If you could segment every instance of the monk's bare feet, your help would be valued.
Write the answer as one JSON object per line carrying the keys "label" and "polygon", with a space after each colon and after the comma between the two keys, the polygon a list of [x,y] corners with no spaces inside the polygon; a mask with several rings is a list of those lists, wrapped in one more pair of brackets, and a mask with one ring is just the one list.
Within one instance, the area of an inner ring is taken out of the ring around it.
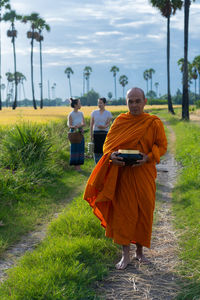
{"label": "monk's bare feet", "polygon": [[121,270],[125,269],[130,262],[130,253],[129,255],[130,249],[130,245],[126,246],[123,246],[122,253],[122,257],[120,261],[115,265],[116,269]]}
{"label": "monk's bare feet", "polygon": [[144,256],[143,252],[143,248],[140,244],[136,244],[136,251],[135,258],[140,262],[148,262],[148,259]]}

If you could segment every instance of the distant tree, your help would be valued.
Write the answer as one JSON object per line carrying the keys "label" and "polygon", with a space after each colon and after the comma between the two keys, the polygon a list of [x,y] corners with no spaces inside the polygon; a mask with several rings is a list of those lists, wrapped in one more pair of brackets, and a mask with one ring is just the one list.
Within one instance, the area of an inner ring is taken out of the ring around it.
{"label": "distant tree", "polygon": [[[92,89],[86,94],[86,105],[91,106],[95,106],[97,105],[97,101],[100,96],[99,95],[99,94]],[[82,104],[82,100],[81,98],[81,102]]]}
{"label": "distant tree", "polygon": [[148,71],[149,75],[149,77],[151,84],[151,92],[152,90],[152,82],[153,74],[155,74],[155,70],[152,68],[151,67]]}
{"label": "distant tree", "polygon": [[182,119],[185,120],[189,120],[189,98],[188,79],[188,42],[189,16],[189,12],[191,1],[192,0],[184,0],[184,55],[183,74],[183,85],[182,104]]}
{"label": "distant tree", "polygon": [[195,83],[195,101],[197,100],[197,96],[196,85],[196,81],[198,77],[198,73],[196,65],[192,63],[193,64],[190,64],[189,72],[191,79],[193,79]]}
{"label": "distant tree", "polygon": [[148,86],[149,74],[149,70],[145,70],[143,73],[143,77],[147,84],[147,88],[146,95],[148,92]]}
{"label": "distant tree", "polygon": [[64,72],[67,76],[69,83],[70,97],[72,97],[72,93],[71,84],[70,78],[71,74],[75,74],[74,73],[71,67],[67,67]]}
{"label": "distant tree", "polygon": [[116,75],[118,71],[119,73],[119,68],[116,66],[112,66],[110,70],[110,72],[112,72],[113,73],[114,81],[115,97],[115,100],[117,100],[117,94],[116,79]]}
{"label": "distant tree", "polygon": [[17,32],[15,28],[15,22],[22,19],[22,16],[17,14],[16,13],[14,10],[11,10],[11,11],[4,14],[3,19],[6,23],[8,20],[11,24],[11,29],[7,31],[7,36],[10,37],[11,37],[11,41],[13,45],[14,64],[15,88],[15,96],[13,104],[13,108],[14,110],[17,106],[17,88],[16,65],[16,54],[15,43],[15,39],[17,36]]}
{"label": "distant tree", "polygon": [[110,101],[112,98],[112,93],[110,92],[108,92],[108,97]]}
{"label": "distant tree", "polygon": [[[10,6],[9,2],[11,1],[8,0],[1,0],[0,3],[0,31],[1,29],[2,13],[2,9],[10,10]],[[1,34],[0,37],[0,87],[1,85],[1,77],[2,79],[1,72]],[[2,104],[1,89],[0,90],[0,111],[2,108]]]}
{"label": "distant tree", "polygon": [[125,75],[121,75],[119,79],[119,83],[122,85],[123,89],[123,99],[125,99],[125,95],[124,90],[125,87],[128,83],[128,77]]}
{"label": "distant tree", "polygon": [[38,13],[32,13],[31,15],[27,15],[22,18],[22,22],[27,23],[27,22],[30,23],[31,30],[27,32],[27,38],[30,39],[31,39],[31,83],[32,89],[33,105],[34,109],[37,109],[37,106],[35,98],[34,81],[33,64],[33,55],[34,43],[34,39],[39,39],[39,34],[36,30],[37,26],[38,26],[38,22],[40,18]]}
{"label": "distant tree", "polygon": [[15,80],[13,73],[9,72],[6,72],[5,74],[7,78],[7,82],[6,97],[6,101],[7,107],[10,103],[10,101],[12,97],[13,93],[13,84]]}
{"label": "distant tree", "polygon": [[90,89],[89,88],[89,84],[90,76],[92,72],[92,68],[90,66],[86,66],[84,69],[84,77],[86,81],[87,85],[87,95]]}
{"label": "distant tree", "polygon": [[193,61],[192,63],[196,68],[198,73],[199,83],[199,98],[200,96],[200,55],[198,56],[196,56]]}
{"label": "distant tree", "polygon": [[177,9],[181,9],[183,4],[183,1],[181,0],[150,0],[152,6],[158,8],[163,16],[167,18],[167,79],[168,99],[168,111],[174,114],[174,111],[171,98],[170,83],[170,18],[173,13],[173,15],[175,14]]}
{"label": "distant tree", "polygon": [[[0,88],[3,92],[4,91],[6,86],[5,85],[4,83],[1,83]],[[5,97],[2,97],[2,101],[3,103],[3,98]]]}
{"label": "distant tree", "polygon": [[155,85],[154,83],[156,90],[156,95],[158,99],[158,90],[159,82],[155,82]]}
{"label": "distant tree", "polygon": [[35,27],[38,31],[38,35],[36,35],[36,41],[40,42],[39,43],[40,55],[40,107],[42,110],[43,106],[43,74],[42,57],[42,43],[44,39],[44,35],[43,37],[42,33],[45,29],[48,33],[50,31],[50,27],[43,18],[38,18],[37,23],[36,21]]}
{"label": "distant tree", "polygon": [[[24,90],[24,88],[23,83],[25,79],[26,81],[26,77],[24,76],[25,75],[20,72],[16,72],[17,86],[18,88],[20,83],[23,87],[23,92]],[[24,95],[25,97],[25,93],[24,91]],[[15,75],[14,76],[15,78]]]}
{"label": "distant tree", "polygon": [[[182,59],[179,59],[177,63],[181,72],[183,73],[184,69],[184,58],[180,58]],[[188,72],[188,87],[190,86],[192,77],[191,76],[191,72]],[[191,64],[188,60],[187,65],[188,71],[191,70]],[[183,79],[182,82],[183,84]]]}

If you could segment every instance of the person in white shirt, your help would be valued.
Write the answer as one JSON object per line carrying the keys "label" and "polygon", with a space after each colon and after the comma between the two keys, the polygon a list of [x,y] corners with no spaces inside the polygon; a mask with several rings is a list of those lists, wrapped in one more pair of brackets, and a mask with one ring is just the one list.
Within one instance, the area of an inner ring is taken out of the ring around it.
{"label": "person in white shirt", "polygon": [[94,159],[96,164],[97,164],[103,154],[103,145],[112,119],[112,115],[111,112],[106,110],[105,108],[106,102],[106,98],[99,98],[98,101],[98,105],[99,109],[98,110],[94,110],[91,115],[90,127],[90,131],[91,141],[94,142]]}
{"label": "person in white shirt", "polygon": [[[71,106],[73,110],[68,116],[68,125],[70,129],[70,132],[73,132],[77,130],[83,134],[83,127],[85,126],[85,122],[83,113],[78,111],[81,107],[81,104],[80,99],[75,99],[71,98],[70,100],[71,102]],[[79,172],[81,171],[81,167],[80,166],[84,164],[84,149],[85,145],[84,136],[81,142],[79,143],[71,143],[70,152],[70,165],[74,165],[75,166],[75,170]]]}

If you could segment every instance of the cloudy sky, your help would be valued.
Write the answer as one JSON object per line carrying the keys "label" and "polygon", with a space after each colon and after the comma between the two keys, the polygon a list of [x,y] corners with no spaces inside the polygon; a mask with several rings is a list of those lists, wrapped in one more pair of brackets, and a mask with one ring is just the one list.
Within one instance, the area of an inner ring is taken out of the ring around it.
{"label": "cloudy sky", "polygon": [[[71,67],[74,72],[71,78],[73,96],[80,96],[83,92],[83,70],[85,66],[91,66],[93,71],[90,78],[90,87],[106,98],[109,91],[114,95],[114,82],[110,68],[114,65],[118,66],[120,70],[118,74],[117,82],[120,75],[126,75],[129,82],[125,89],[135,86],[142,87],[146,92],[146,83],[143,78],[143,71],[152,67],[156,72],[153,77],[153,84],[159,81],[159,93],[163,94],[167,92],[166,71],[166,36],[167,20],[162,17],[157,9],[151,7],[148,0],[56,0],[10,0],[11,6],[20,14],[26,15],[37,11],[47,22],[52,30],[48,33],[44,33],[43,51],[44,83],[44,97],[48,97],[48,80],[50,88],[51,96],[60,97],[64,99],[69,97],[69,89],[66,75],[64,73],[65,67]],[[171,18],[171,91],[174,95],[179,87],[181,90],[181,75],[176,61],[183,56],[184,20],[183,10]],[[25,75],[27,79],[25,86],[26,97],[31,98],[30,67],[30,41],[26,37],[26,33],[29,29],[29,25],[15,23],[18,34],[16,41],[17,63],[17,70]],[[200,0],[196,0],[190,7],[190,17],[189,60],[192,61],[195,56],[200,54]],[[6,32],[9,27],[9,23],[2,23],[2,82],[6,83],[5,72],[13,72],[13,57],[11,40],[6,36]],[[40,80],[39,65],[39,45],[35,42],[34,55],[34,74],[36,98],[39,98],[39,84]],[[122,97],[122,87],[117,83],[117,96]],[[53,95],[51,88],[55,82],[56,88]]]}

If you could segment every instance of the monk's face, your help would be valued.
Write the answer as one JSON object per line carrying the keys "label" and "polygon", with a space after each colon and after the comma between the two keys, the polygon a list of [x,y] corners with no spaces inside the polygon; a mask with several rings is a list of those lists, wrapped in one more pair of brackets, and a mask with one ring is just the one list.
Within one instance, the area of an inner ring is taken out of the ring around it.
{"label": "monk's face", "polygon": [[143,113],[144,109],[144,107],[147,101],[144,97],[144,95],[140,89],[135,88],[129,91],[127,95],[127,102],[128,108],[131,114],[134,115],[139,115]]}

